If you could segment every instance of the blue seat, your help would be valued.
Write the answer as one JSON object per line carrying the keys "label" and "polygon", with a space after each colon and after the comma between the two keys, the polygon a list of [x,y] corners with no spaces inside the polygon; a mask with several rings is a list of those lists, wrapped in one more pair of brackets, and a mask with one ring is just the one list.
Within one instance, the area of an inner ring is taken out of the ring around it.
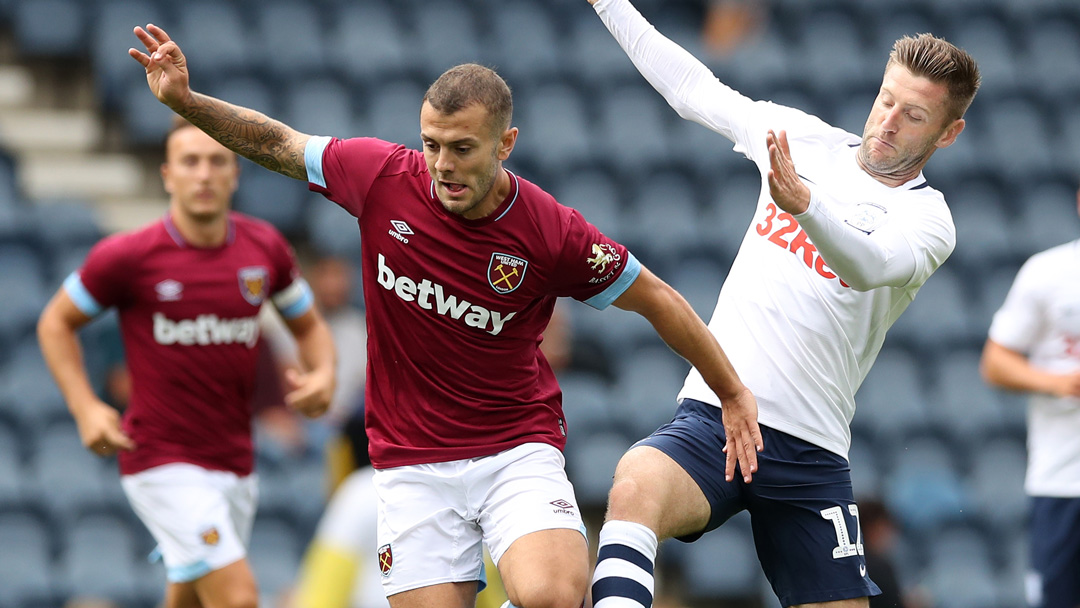
{"label": "blue seat", "polygon": [[1015,231],[1010,228],[1012,221],[1005,198],[1007,193],[997,184],[976,179],[963,182],[962,187],[950,189],[947,198],[956,230],[956,247],[950,259],[963,264],[966,270],[977,272],[1009,261],[1016,256],[1015,241]]}
{"label": "blue seat", "polygon": [[611,431],[591,434],[587,442],[566,452],[568,477],[574,486],[576,496],[582,509],[601,509],[606,505],[608,493],[611,487],[615,469],[619,460],[632,443],[630,439],[619,433]]}
{"label": "blue seat", "polygon": [[980,107],[985,119],[981,122],[978,140],[984,142],[983,151],[988,155],[987,159],[1006,176],[1013,179],[1021,179],[1044,172],[1058,170],[1068,170],[1064,162],[1053,154],[1054,148],[1046,144],[1054,141],[1054,131],[1044,117],[1048,113],[1037,102],[1021,97],[1011,97],[995,100],[986,100]]}
{"label": "blue seat", "polygon": [[302,231],[306,208],[310,204],[321,204],[320,197],[309,193],[304,183],[244,161],[234,202],[234,209],[264,219],[287,235],[298,234]]}
{"label": "blue seat", "polygon": [[[468,4],[459,0],[445,0],[437,3],[419,3],[413,6],[412,20],[415,25],[415,36],[414,43],[419,54],[420,64],[428,80],[432,81],[447,69],[462,63],[484,63],[484,47],[477,28],[478,21]],[[448,35],[453,39],[453,44],[446,44]]]}
{"label": "blue seat", "polygon": [[261,112],[272,117],[277,117],[280,113],[280,104],[276,92],[271,87],[272,80],[249,75],[242,76],[216,77],[207,77],[206,90],[208,94],[230,103]]}
{"label": "blue seat", "polygon": [[924,353],[930,353],[944,346],[961,346],[983,341],[985,328],[972,328],[968,314],[969,304],[965,295],[966,290],[956,272],[946,264],[936,271],[920,289],[914,301],[895,323],[890,332],[893,339],[903,340]]}
{"label": "blue seat", "polygon": [[896,514],[907,529],[917,532],[927,532],[941,525],[962,520],[969,501],[961,482],[958,470],[953,456],[945,441],[930,435],[919,435],[897,445],[892,456],[893,463],[884,483],[884,497],[890,511]]}
{"label": "blue seat", "polygon": [[677,407],[676,396],[682,386],[690,365],[664,346],[651,346],[639,349],[622,357],[617,364],[616,399],[615,409],[630,435],[636,438],[644,437],[673,418]]}
{"label": "blue seat", "polygon": [[315,200],[309,207],[307,214],[307,231],[313,245],[323,255],[339,255],[345,257],[358,257],[360,250],[360,234],[356,219],[343,209],[329,201],[321,201]]}
{"label": "blue seat", "polygon": [[[756,599],[764,577],[757,561],[750,557],[757,554],[748,518],[740,515],[731,519],[719,528],[706,534],[693,543],[679,546],[678,558],[686,587],[685,592],[689,597],[719,603]],[[744,556],[733,560],[732,556]]]}
{"label": "blue seat", "polygon": [[248,557],[260,588],[261,604],[274,606],[277,595],[290,587],[298,570],[302,545],[291,523],[283,519],[257,515],[253,527]]}
{"label": "blue seat", "polygon": [[590,161],[595,155],[592,142],[589,117],[584,102],[576,89],[562,83],[554,83],[542,86],[519,97],[515,111],[515,125],[521,129],[513,155],[523,155],[534,160],[553,172],[558,173]]}
{"label": "blue seat", "polygon": [[1006,436],[973,445],[971,455],[972,470],[969,478],[972,500],[979,516],[1001,530],[1022,528],[1027,512],[1027,497],[1024,490],[1027,457],[1024,443]]}
{"label": "blue seat", "polygon": [[[603,141],[613,163],[627,176],[637,175],[669,160],[670,147],[666,122],[670,112],[672,119],[676,118],[661,97],[649,88],[641,85],[627,85],[610,90],[600,100],[600,123],[594,134]],[[632,129],[626,125],[634,125]]]}
{"label": "blue seat", "polygon": [[5,548],[0,554],[0,605],[11,606],[21,606],[33,602],[43,602],[56,601],[60,591],[56,582],[52,558],[52,543],[47,522],[35,513],[19,510],[0,512],[0,546]]}
{"label": "blue seat", "polygon": [[997,18],[989,14],[982,13],[972,17],[967,16],[953,21],[950,41],[968,52],[977,59],[982,79],[980,93],[984,98],[1015,91],[1019,83],[1018,59],[1020,56],[1012,42],[1007,25]]}
{"label": "blue seat", "polygon": [[399,77],[404,72],[419,72],[420,62],[409,35],[397,19],[390,2],[366,2],[362,3],[349,3],[339,6],[326,38],[327,59],[352,80],[377,86],[388,78]]}
{"label": "blue seat", "polygon": [[[250,69],[255,65],[257,52],[252,46],[253,40],[250,27],[246,27],[238,3],[195,0],[184,4],[183,10],[177,12],[176,24],[172,29],[161,23],[183,50],[193,77],[193,87],[200,89],[200,83],[207,83],[211,79],[231,76]],[[274,42],[279,48],[289,46],[284,40],[278,40]]]}
{"label": "blue seat", "polygon": [[931,538],[930,557],[924,583],[937,600],[937,605],[943,608],[986,608],[999,606],[995,583],[996,575],[987,545],[978,532],[967,527],[950,527]]}
{"label": "blue seat", "polygon": [[0,385],[0,407],[17,420],[24,429],[31,430],[42,428],[50,421],[64,418],[70,416],[62,396],[41,356],[35,335],[28,335],[18,342],[12,352],[8,363],[3,370],[3,381]]}
{"label": "blue seat", "polygon": [[602,87],[614,82],[625,82],[641,78],[633,64],[599,19],[593,18],[574,19],[569,22],[569,31],[564,31],[560,49],[562,53],[562,65],[568,69],[570,78],[579,83]]}
{"label": "blue seat", "polygon": [[1022,228],[1018,231],[1020,242],[1019,249],[1023,255],[1030,255],[1056,245],[1075,240],[1080,232],[1080,218],[1077,213],[1077,194],[1075,185],[1061,181],[1045,181],[1023,189],[1021,193],[1021,214],[1019,224]]}
{"label": "blue seat", "polygon": [[1051,98],[1062,98],[1075,95],[1080,87],[1080,33],[1076,25],[1058,17],[1035,20],[1029,24],[1023,37],[1026,47],[1022,62],[1025,67],[1022,76],[1031,89]]}
{"label": "blue seat", "polygon": [[70,198],[54,200],[38,201],[34,207],[38,237],[48,252],[56,252],[78,247],[89,247],[98,242],[104,235],[102,224],[97,208],[88,200]]}
{"label": "blue seat", "polygon": [[863,26],[847,11],[835,10],[813,10],[800,23],[801,38],[796,56],[798,73],[807,77],[810,85],[817,93],[828,94],[869,86],[875,88],[881,76],[883,58],[869,55],[863,45],[860,32]]}
{"label": "blue seat", "polygon": [[73,57],[81,54],[84,48],[87,32],[82,4],[71,0],[36,0],[32,2],[18,2],[15,6],[13,23],[15,36],[20,51],[29,55],[56,57]]}
{"label": "blue seat", "polygon": [[603,172],[594,170],[585,170],[567,174],[551,191],[562,204],[577,210],[591,223],[607,236],[620,242],[628,232],[625,226],[627,219],[616,181]]}
{"label": "blue seat", "polygon": [[792,83],[796,62],[793,57],[795,53],[794,44],[771,22],[762,34],[736,49],[734,53],[714,70],[718,75],[722,73],[731,75],[720,79],[744,94],[759,100],[775,87]]}
{"label": "blue seat", "polygon": [[419,114],[426,87],[418,84],[413,80],[397,80],[385,84],[373,93],[369,108],[368,122],[372,129],[372,136],[387,141],[404,145],[409,148],[418,150],[421,148]]}
{"label": "blue seat", "polygon": [[[707,199],[702,218],[702,229],[705,239],[714,246],[721,247],[733,252],[738,250],[751,224],[755,211],[761,187],[761,178],[755,167],[743,158],[741,168],[732,174],[710,180],[706,184]],[[742,156],[729,151],[729,154],[738,157]]]}
{"label": "blue seat", "polygon": [[559,383],[563,393],[563,410],[567,425],[568,446],[575,446],[588,442],[591,435],[600,432],[611,432],[619,413],[614,410],[612,389],[602,377],[592,373],[571,370],[560,375]]}
{"label": "blue seat", "polygon": [[36,438],[34,452],[31,462],[32,477],[31,490],[43,500],[50,504],[58,515],[69,517],[90,508],[97,508],[106,504],[103,482],[104,475],[103,462],[83,448],[74,420],[61,420],[52,423],[42,429]]}
{"label": "blue seat", "polygon": [[679,261],[662,277],[685,298],[704,321],[709,321],[717,304],[718,294],[727,274],[726,267],[714,259],[696,256]]}
{"label": "blue seat", "polygon": [[323,48],[324,28],[315,6],[306,3],[283,0],[260,3],[259,10],[254,12],[256,25],[253,43],[262,47],[252,60],[256,65],[283,80],[292,80],[320,73],[328,67]]}
{"label": "blue seat", "polygon": [[633,189],[634,194],[628,209],[626,236],[631,243],[643,245],[655,253],[669,258],[682,249],[688,249],[703,243],[708,236],[700,229],[701,213],[693,181],[680,173],[672,172],[657,172],[641,179],[638,187]]}
{"label": "blue seat", "polygon": [[23,495],[23,470],[22,446],[14,424],[4,421],[0,426],[0,504],[13,504],[21,500]]}
{"label": "blue seat", "polygon": [[132,567],[138,558],[136,550],[137,542],[128,524],[124,519],[108,514],[91,514],[76,521],[65,531],[60,566],[61,575],[70,589],[84,596],[107,597],[122,603],[130,602],[139,596],[136,570]]}
{"label": "blue seat", "polygon": [[917,360],[903,350],[895,348],[885,348],[881,352],[855,396],[856,410],[852,423],[853,427],[866,430],[871,437],[886,437],[896,434],[904,434],[924,427],[928,425],[926,398]]}
{"label": "blue seat", "polygon": [[526,0],[496,4],[491,15],[494,27],[492,39],[487,46],[491,65],[516,88],[530,82],[547,80],[559,75],[563,68],[559,51],[561,44],[557,31],[558,27],[545,8],[544,4]]}
{"label": "blue seat", "polygon": [[[106,0],[96,3],[91,15],[96,19],[91,30],[90,53],[94,68],[94,75],[99,93],[106,108],[119,109],[126,100],[127,90],[126,85],[130,82],[139,82],[146,86],[145,70],[126,53],[129,48],[145,49],[133,33],[133,28],[137,26],[145,27],[149,23],[165,26],[173,22],[165,6],[153,0]],[[153,96],[146,88],[142,94]]]}
{"label": "blue seat", "polygon": [[961,349],[948,352],[936,367],[936,382],[932,383],[929,412],[934,424],[957,438],[972,441],[1006,429],[1006,418],[997,392],[982,380],[979,370],[980,351],[975,349]]}
{"label": "blue seat", "polygon": [[330,135],[343,138],[366,135],[366,128],[358,126],[358,116],[352,106],[350,93],[338,80],[324,77],[308,79],[286,90],[283,94],[283,110],[282,121],[301,132],[316,135]]}

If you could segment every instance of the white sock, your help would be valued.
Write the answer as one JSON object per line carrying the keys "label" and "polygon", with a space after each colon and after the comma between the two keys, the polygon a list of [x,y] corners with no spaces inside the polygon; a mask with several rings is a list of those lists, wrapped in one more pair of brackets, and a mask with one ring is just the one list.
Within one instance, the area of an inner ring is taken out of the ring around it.
{"label": "white sock", "polygon": [[654,565],[658,544],[657,536],[647,526],[627,521],[612,520],[604,524],[599,535],[598,558],[592,581],[592,599],[594,608],[650,608],[653,602],[654,582]]}

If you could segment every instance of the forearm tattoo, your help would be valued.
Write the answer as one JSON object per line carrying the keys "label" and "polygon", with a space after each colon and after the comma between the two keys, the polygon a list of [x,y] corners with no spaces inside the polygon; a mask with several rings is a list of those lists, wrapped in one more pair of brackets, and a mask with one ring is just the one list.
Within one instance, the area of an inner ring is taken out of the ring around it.
{"label": "forearm tattoo", "polygon": [[190,104],[179,112],[184,118],[213,137],[226,147],[260,165],[271,170],[296,179],[307,180],[307,174],[304,158],[304,145],[301,135],[284,124],[256,111],[231,104],[202,94],[194,93]]}

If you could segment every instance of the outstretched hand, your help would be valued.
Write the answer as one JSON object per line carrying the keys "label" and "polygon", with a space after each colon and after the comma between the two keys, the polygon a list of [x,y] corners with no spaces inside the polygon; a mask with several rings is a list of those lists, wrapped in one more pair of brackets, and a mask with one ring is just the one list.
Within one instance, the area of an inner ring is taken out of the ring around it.
{"label": "outstretched hand", "polygon": [[780,131],[778,135],[770,129],[767,134],[767,144],[770,158],[771,168],[768,174],[770,193],[777,206],[783,210],[794,215],[805,212],[810,202],[810,190],[801,180],[795,170],[788,142],[786,131]]}
{"label": "outstretched hand", "polygon": [[737,463],[746,483],[751,483],[753,473],[757,471],[757,453],[763,449],[763,440],[757,420],[758,409],[755,398],[749,389],[745,389],[733,397],[721,401],[722,420],[726,435],[726,444],[722,451],[726,454],[725,479],[729,481],[733,480]]}
{"label": "outstretched hand", "polygon": [[111,456],[120,450],[129,451],[135,448],[135,442],[121,429],[119,413],[105,402],[95,401],[79,409],[81,413],[76,418],[77,426],[81,441],[85,448],[97,455],[102,457]]}
{"label": "outstretched hand", "polygon": [[162,28],[149,23],[145,30],[140,27],[134,28],[134,32],[145,47],[146,53],[132,47],[127,52],[145,68],[148,85],[156,97],[162,102],[174,110],[184,105],[191,94],[186,58],[179,47]]}

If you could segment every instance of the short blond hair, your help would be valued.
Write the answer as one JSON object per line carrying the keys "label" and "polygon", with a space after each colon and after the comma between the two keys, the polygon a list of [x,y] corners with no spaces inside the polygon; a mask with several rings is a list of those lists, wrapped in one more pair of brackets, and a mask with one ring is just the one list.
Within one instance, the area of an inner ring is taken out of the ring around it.
{"label": "short blond hair", "polygon": [[896,41],[890,54],[886,69],[893,65],[901,65],[917,76],[925,77],[933,82],[945,85],[948,95],[946,106],[951,121],[962,117],[972,102],[981,83],[981,77],[976,61],[964,50],[943,39],[928,33],[922,33],[915,36],[905,36]]}

